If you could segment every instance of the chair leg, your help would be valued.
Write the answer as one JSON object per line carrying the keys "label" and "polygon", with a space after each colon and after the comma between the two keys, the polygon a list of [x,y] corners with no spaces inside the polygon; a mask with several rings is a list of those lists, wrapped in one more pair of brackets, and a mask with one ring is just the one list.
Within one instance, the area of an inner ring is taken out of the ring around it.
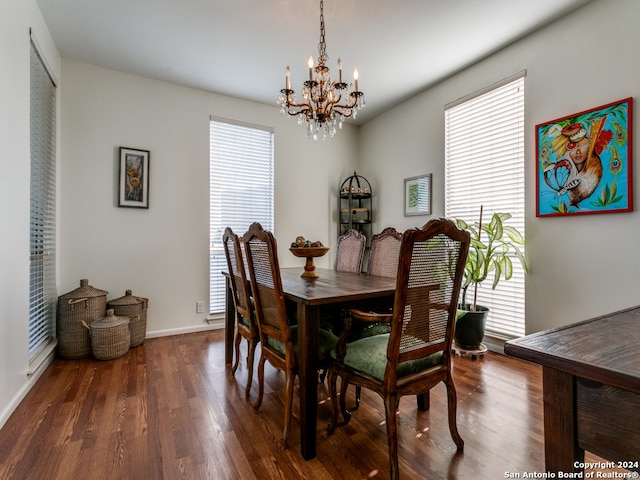
{"label": "chair leg", "polygon": [[327,425],[327,434],[331,436],[334,432],[337,424],[338,411],[337,388],[337,374],[331,368],[328,373],[328,377],[330,396],[332,404],[332,414],[330,422]]}
{"label": "chair leg", "polygon": [[260,408],[263,397],[264,391],[264,368],[266,360],[265,356],[261,355],[258,365],[258,396],[253,406],[256,411]]}
{"label": "chair leg", "polygon": [[346,405],[346,394],[349,384],[345,379],[342,379],[341,386],[340,401],[340,405],[343,418],[346,425],[350,421],[351,413],[347,410]]}
{"label": "chair leg", "polygon": [[285,373],[286,378],[285,395],[285,412],[284,421],[283,442],[286,448],[288,440],[290,429],[292,413],[293,398],[295,378],[295,373],[291,370],[287,370]]}
{"label": "chair leg", "polygon": [[236,331],[234,342],[235,354],[235,358],[234,363],[232,367],[232,375],[235,375],[235,373],[237,369],[239,364],[240,354],[240,346],[242,337],[239,331]]}
{"label": "chair leg", "polygon": [[449,374],[445,382],[447,388],[448,402],[448,417],[450,433],[457,447],[457,451],[462,451],[464,447],[464,442],[459,433],[457,427],[456,415],[457,413],[457,399],[456,390],[452,379]]}
{"label": "chair leg", "polygon": [[253,375],[254,360],[255,356],[255,352],[257,345],[257,340],[253,339],[249,340],[249,344],[248,348],[249,348],[247,364],[248,375],[247,382],[245,390],[245,395],[247,399],[250,394],[250,390],[252,385]]}
{"label": "chair leg", "polygon": [[357,410],[359,408],[361,393],[361,388],[360,386],[356,386],[355,395],[355,404],[353,408],[353,410]]}
{"label": "chair leg", "polygon": [[399,473],[399,469],[397,443],[397,421],[396,414],[398,406],[398,397],[395,395],[387,395],[384,400],[385,406],[386,421],[390,464],[390,480],[398,480],[400,476]]}
{"label": "chair leg", "polygon": [[417,396],[417,404],[418,410],[422,411],[426,411],[430,409],[430,391],[428,391],[420,395],[419,393]]}
{"label": "chair leg", "polygon": [[337,378],[338,376],[333,369],[329,369],[329,385],[332,404],[332,416],[331,421],[327,426],[327,432],[329,436],[333,434],[338,423],[338,409],[340,408],[343,416],[344,424],[346,424],[350,421],[351,413],[346,408],[344,399],[346,390],[348,383],[343,378],[341,385],[341,393],[340,404],[338,403],[337,392]]}

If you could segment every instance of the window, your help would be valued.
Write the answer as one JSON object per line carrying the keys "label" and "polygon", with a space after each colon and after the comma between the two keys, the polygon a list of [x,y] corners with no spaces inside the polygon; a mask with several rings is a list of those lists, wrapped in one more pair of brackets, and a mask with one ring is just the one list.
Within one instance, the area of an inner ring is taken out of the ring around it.
{"label": "window", "polygon": [[30,87],[30,139],[31,159],[30,188],[30,266],[29,307],[29,331],[28,344],[30,360],[34,359],[54,337],[56,297],[55,274],[56,252],[56,159],[55,155],[56,123],[56,87],[48,73],[38,52],[32,42],[31,46]]}
{"label": "window", "polygon": [[[447,106],[445,112],[445,213],[447,217],[458,217],[470,221],[478,220],[481,204],[484,208],[484,221],[488,221],[493,212],[507,212],[514,216],[508,223],[524,233],[524,72],[491,87]],[[521,336],[525,334],[524,315],[524,272],[519,262],[514,258],[514,274],[511,280],[501,282],[495,290],[491,289],[491,277],[478,288],[478,303],[489,306],[491,310],[487,325],[487,333],[506,338]]]}
{"label": "window", "polygon": [[237,234],[242,236],[253,222],[259,222],[267,230],[273,231],[274,189],[274,143],[273,132],[265,128],[235,123],[224,120],[212,118],[210,124],[210,314],[222,313],[225,308],[225,282],[221,272],[227,269],[226,261],[221,236],[228,225]]}

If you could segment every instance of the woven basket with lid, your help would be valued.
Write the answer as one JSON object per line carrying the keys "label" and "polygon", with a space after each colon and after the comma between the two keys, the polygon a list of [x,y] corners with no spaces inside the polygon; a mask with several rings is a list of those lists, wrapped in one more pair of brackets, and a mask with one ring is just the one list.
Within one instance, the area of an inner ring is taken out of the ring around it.
{"label": "woven basket with lid", "polygon": [[57,321],[58,353],[62,358],[71,359],[85,358],[91,355],[91,348],[89,331],[83,326],[83,322],[89,325],[96,320],[105,316],[107,291],[97,289],[88,284],[88,279],[81,279],[79,288],[58,297]]}
{"label": "woven basket with lid", "polygon": [[143,343],[146,333],[148,299],[132,295],[132,290],[126,290],[125,296],[112,300],[107,303],[107,308],[115,310],[115,315],[124,316],[128,316],[130,320],[131,343],[130,347],[135,347]]}
{"label": "woven basket with lid", "polygon": [[125,355],[129,350],[131,340],[129,326],[130,322],[128,316],[116,316],[113,309],[106,310],[106,316],[95,321],[88,327],[90,331],[92,352],[94,357],[99,360],[111,360]]}

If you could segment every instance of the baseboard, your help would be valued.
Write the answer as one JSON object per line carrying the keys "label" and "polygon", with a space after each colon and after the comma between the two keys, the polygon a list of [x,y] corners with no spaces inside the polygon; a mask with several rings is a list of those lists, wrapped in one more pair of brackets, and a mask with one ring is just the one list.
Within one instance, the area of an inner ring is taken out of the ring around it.
{"label": "baseboard", "polygon": [[490,351],[504,355],[504,345],[508,339],[489,335],[490,334],[485,334],[483,341],[483,343],[487,348]]}
{"label": "baseboard", "polygon": [[199,325],[182,328],[170,329],[163,330],[147,331],[145,338],[153,338],[177,335],[219,329],[225,328],[225,323],[224,319],[215,319],[202,325]]}

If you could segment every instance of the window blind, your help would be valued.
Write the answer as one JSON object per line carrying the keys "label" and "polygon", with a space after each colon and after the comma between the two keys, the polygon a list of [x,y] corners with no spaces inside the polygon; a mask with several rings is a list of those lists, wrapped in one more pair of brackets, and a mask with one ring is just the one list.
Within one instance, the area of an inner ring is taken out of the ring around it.
{"label": "window blind", "polygon": [[222,238],[226,226],[231,227],[236,234],[243,235],[253,222],[259,222],[267,230],[273,231],[274,205],[274,139],[273,132],[266,128],[237,123],[221,119],[211,118],[210,126],[210,314],[223,312],[225,308],[225,282],[221,272],[227,270]]}
{"label": "window blind", "polygon": [[30,196],[30,275],[29,298],[29,325],[28,346],[30,361],[54,338],[56,297],[55,274],[56,252],[56,162],[55,152],[56,146],[56,87],[49,75],[32,41],[31,45],[30,80],[30,147],[31,151]]}
{"label": "window blind", "polygon": [[[513,79],[445,109],[445,213],[447,217],[459,217],[469,222],[478,221],[481,204],[484,212],[483,222],[488,222],[493,212],[507,212],[514,216],[507,223],[524,232],[524,72]],[[492,279],[491,275],[478,289],[478,303],[490,307],[490,313],[487,323],[487,333],[511,339],[525,334],[524,312],[525,306],[524,272],[519,262],[513,257],[514,275],[509,281],[502,281],[495,290],[491,289]]]}

